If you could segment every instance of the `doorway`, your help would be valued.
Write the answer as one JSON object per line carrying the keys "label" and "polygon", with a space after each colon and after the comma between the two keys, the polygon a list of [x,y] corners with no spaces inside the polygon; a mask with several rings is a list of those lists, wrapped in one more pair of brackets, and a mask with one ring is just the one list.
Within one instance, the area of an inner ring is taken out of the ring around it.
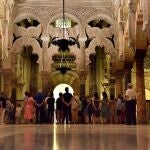
{"label": "doorway", "polygon": [[[73,94],[74,92],[73,88],[69,85],[64,83],[62,83],[58,85],[54,88],[53,94],[55,99],[55,104],[54,105],[55,111],[56,109],[56,101],[59,96],[59,94],[60,92],[65,93],[65,87],[68,87],[69,89],[69,93]],[[54,113],[54,123],[56,123],[56,111]]]}
{"label": "doorway", "polygon": [[59,94],[60,92],[65,93],[65,87],[68,87],[69,89],[69,93],[73,94],[74,92],[73,88],[69,85],[64,83],[60,84],[55,87],[53,92],[55,100],[59,97]]}

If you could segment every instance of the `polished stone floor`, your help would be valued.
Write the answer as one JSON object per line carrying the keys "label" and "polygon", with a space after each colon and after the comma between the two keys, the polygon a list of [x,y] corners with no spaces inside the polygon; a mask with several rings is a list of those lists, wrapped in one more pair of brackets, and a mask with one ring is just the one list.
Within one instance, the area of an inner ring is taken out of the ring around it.
{"label": "polished stone floor", "polygon": [[139,125],[135,126],[117,125],[0,125],[0,150],[150,150],[150,125]]}

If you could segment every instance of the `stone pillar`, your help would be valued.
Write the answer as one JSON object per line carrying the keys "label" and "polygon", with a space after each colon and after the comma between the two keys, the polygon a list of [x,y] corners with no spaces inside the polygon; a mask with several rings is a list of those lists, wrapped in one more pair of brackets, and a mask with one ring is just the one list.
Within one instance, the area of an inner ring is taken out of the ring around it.
{"label": "stone pillar", "polygon": [[108,81],[110,81],[110,86],[109,91],[110,89],[110,95],[115,95],[115,80],[116,79],[112,78]]}
{"label": "stone pillar", "polygon": [[125,64],[124,71],[125,85],[125,89],[127,89],[128,82],[129,83],[131,83],[131,74],[132,64]]}
{"label": "stone pillar", "polygon": [[89,95],[93,94],[92,93],[92,63],[90,63],[89,66],[88,75],[89,73]]}
{"label": "stone pillar", "polygon": [[121,70],[117,70],[115,76],[116,92],[116,96],[117,98],[119,94],[123,95],[122,81],[123,75],[123,71]]}
{"label": "stone pillar", "polygon": [[143,63],[145,62],[143,62],[145,55],[145,50],[136,50],[136,59],[135,57],[136,61],[136,82],[137,98],[137,123],[140,124],[145,124],[147,122],[146,119],[146,106],[145,93],[145,89],[144,74],[144,68]]}
{"label": "stone pillar", "polygon": [[90,91],[89,92],[91,96],[96,90],[97,92],[96,78],[96,56],[95,55],[91,55],[90,57],[91,63],[89,65],[89,72],[90,76],[89,83],[90,81],[89,85],[90,87]]}
{"label": "stone pillar", "polygon": [[79,78],[80,76],[80,96],[84,96],[85,94],[85,84],[87,76],[87,75],[86,71],[80,71]]}
{"label": "stone pillar", "polygon": [[[85,66],[85,42],[81,40],[80,43],[81,57],[81,66],[79,75],[80,79],[80,96],[84,96],[85,94],[85,84],[87,76],[87,74]],[[84,37],[81,36],[80,38],[82,39]]]}
{"label": "stone pillar", "polygon": [[11,82],[12,84],[11,80],[12,82],[12,73],[11,69],[2,69],[2,73],[3,85],[3,90],[7,96],[7,97],[11,97],[11,92],[12,86]]}
{"label": "stone pillar", "polygon": [[50,90],[49,87],[48,82],[49,84],[50,72],[48,71],[41,71],[41,77],[42,85],[42,89],[43,93],[47,94],[49,91]]}
{"label": "stone pillar", "polygon": [[86,69],[85,66],[85,45],[83,41],[79,43],[81,44],[80,45],[81,49],[80,47],[81,53],[81,69],[79,70],[85,70]]}

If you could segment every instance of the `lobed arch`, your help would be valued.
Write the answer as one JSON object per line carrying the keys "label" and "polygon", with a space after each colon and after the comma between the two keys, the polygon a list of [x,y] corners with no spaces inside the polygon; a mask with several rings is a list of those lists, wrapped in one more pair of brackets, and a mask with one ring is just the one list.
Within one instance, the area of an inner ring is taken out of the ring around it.
{"label": "lobed arch", "polygon": [[97,38],[95,39],[91,42],[89,46],[86,50],[86,65],[88,65],[90,61],[89,56],[90,58],[90,54],[95,54],[96,53],[95,48],[98,46],[103,47],[104,45],[104,49],[105,53],[110,54],[112,58],[116,56],[116,52],[112,44],[113,43],[111,43],[105,39],[102,40],[104,41],[101,41]]}
{"label": "lobed arch", "polygon": [[94,11],[88,14],[88,18],[87,16],[85,24],[86,23],[87,24],[91,21],[96,19],[99,18],[103,20],[112,25],[115,24],[115,21],[112,15],[106,10],[97,10],[99,11]]}
{"label": "lobed arch", "polygon": [[23,46],[31,46],[33,49],[32,53],[33,51],[33,53],[38,55],[39,58],[37,62],[39,64],[41,64],[42,60],[42,55],[43,51],[41,47],[40,49],[39,43],[35,40],[37,39],[26,37],[22,37],[18,39],[17,39],[13,45],[12,49],[11,50],[11,51],[16,53],[20,53]]}
{"label": "lobed arch", "polygon": [[98,46],[104,47],[103,46],[105,47],[105,53],[109,53],[113,56],[115,54],[115,50],[112,44],[112,43],[105,39],[102,40],[104,41],[102,41],[97,38],[93,40],[90,44],[86,52],[95,53],[95,48]]}
{"label": "lobed arch", "polygon": [[41,21],[39,17],[30,13],[23,13],[19,15],[15,18],[14,17],[13,24],[14,24],[24,19],[26,19],[31,18],[37,20],[40,24],[41,22]]}
{"label": "lobed arch", "polygon": [[115,21],[112,15],[107,12],[109,11],[105,10],[101,11],[103,10],[99,11],[101,10],[97,11],[99,12],[95,11],[94,10],[93,15],[92,13],[88,15],[90,16],[86,19],[85,18],[86,22],[85,21],[86,26],[87,26],[89,22],[97,19],[101,19],[105,21],[111,25],[109,28],[110,32],[111,33],[115,35],[116,32],[114,27],[115,25]]}
{"label": "lobed arch", "polygon": [[[80,31],[81,29],[81,22],[78,18],[73,15],[69,13],[66,13],[65,16],[65,18],[71,19],[72,21],[76,22],[79,27]],[[49,21],[48,24],[52,23],[52,22],[57,20],[58,19],[62,18],[62,13],[59,12],[53,16]]]}

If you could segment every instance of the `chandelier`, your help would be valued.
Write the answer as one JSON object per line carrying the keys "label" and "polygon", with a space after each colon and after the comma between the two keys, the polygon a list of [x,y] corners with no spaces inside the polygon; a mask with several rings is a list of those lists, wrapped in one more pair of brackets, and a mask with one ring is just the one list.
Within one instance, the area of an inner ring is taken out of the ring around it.
{"label": "chandelier", "polygon": [[[61,74],[66,74],[67,71],[71,70],[71,68],[69,66],[67,59],[66,59],[64,54],[62,53],[61,61],[60,62],[60,66],[55,69],[61,72]],[[64,65],[63,66],[63,61],[66,61],[64,63],[66,64]]]}
{"label": "chandelier", "polygon": [[61,27],[62,25],[62,33],[63,31],[62,35],[63,33],[62,37],[56,37],[52,38],[51,44],[52,42],[52,44],[57,46],[59,47],[59,51],[69,51],[69,46],[71,46],[77,44],[77,42],[75,38],[69,36],[69,32],[67,28],[66,27],[65,9],[65,5],[64,0],[63,1],[63,11],[62,22]]}
{"label": "chandelier", "polygon": [[[77,40],[73,37],[71,37],[69,36],[69,32],[67,28],[67,24],[65,16],[65,5],[64,0],[63,1],[63,12],[62,21],[61,23],[59,32],[58,32],[56,37],[52,38],[51,44],[55,45],[59,47],[59,52],[53,56],[53,59],[55,63],[54,67],[57,71],[61,71],[59,72],[64,75],[65,73],[66,75],[67,71],[69,71],[73,69],[74,67],[75,69],[75,62],[74,64],[75,58],[74,54],[70,53],[69,50],[69,46],[71,46],[77,44]],[[60,36],[58,36],[61,29],[62,31],[62,35]]]}
{"label": "chandelier", "polygon": [[73,53],[69,52],[61,52],[63,51],[59,52],[53,55],[52,60],[53,58],[54,63],[52,64],[52,68],[56,68],[54,69],[61,72],[60,73],[64,75],[64,74],[68,73],[66,72],[71,70],[74,71],[76,70],[76,63],[74,62],[76,59],[76,57]]}

